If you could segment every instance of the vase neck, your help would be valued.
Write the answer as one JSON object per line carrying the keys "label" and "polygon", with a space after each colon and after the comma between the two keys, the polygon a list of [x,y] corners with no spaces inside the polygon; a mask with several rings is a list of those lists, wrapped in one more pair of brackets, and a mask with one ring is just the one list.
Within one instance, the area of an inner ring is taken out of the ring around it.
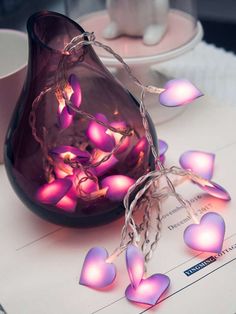
{"label": "vase neck", "polygon": [[[28,77],[27,80],[29,85],[33,84],[35,91],[39,93],[42,89],[54,83],[55,78],[55,74],[58,69],[59,64],[64,54],[64,48],[74,37],[83,33],[84,31],[78,24],[66,17],[60,14],[46,11],[42,11],[31,16],[27,24],[29,43]],[[36,84],[38,88],[35,88]]]}

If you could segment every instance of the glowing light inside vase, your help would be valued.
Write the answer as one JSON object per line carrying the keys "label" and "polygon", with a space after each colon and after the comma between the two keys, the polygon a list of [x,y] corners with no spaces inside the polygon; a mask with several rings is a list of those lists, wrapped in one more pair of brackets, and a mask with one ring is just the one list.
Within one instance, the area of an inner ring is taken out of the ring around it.
{"label": "glowing light inside vase", "polygon": [[77,202],[76,200],[72,198],[67,195],[65,195],[56,205],[56,207],[60,208],[61,209],[62,209],[67,212],[71,212],[71,213],[75,211],[76,206]]}
{"label": "glowing light inside vase", "polygon": [[[87,131],[87,136],[94,145],[96,147],[103,151],[108,152],[109,152],[113,149],[115,145],[115,141],[113,137],[107,134],[107,128],[104,126],[92,120],[89,124]],[[106,117],[102,114],[99,114],[95,115],[96,119],[104,123],[108,124],[108,121]]]}
{"label": "glowing light inside vase", "polygon": [[148,147],[148,142],[146,138],[147,137],[142,137],[134,147],[132,151],[133,155],[137,155],[141,152],[145,153],[147,151]]}
{"label": "glowing light inside vase", "polygon": [[215,154],[203,152],[201,151],[187,151],[181,155],[179,162],[180,162],[181,167],[187,170],[191,170],[200,176],[208,180],[212,178],[214,170],[214,166]]}
{"label": "glowing light inside vase", "polygon": [[78,196],[85,196],[90,194],[99,190],[99,187],[98,182],[96,177],[94,175],[94,180],[88,177],[85,172],[80,170],[76,170],[74,176],[74,180],[76,188],[76,192]]}
{"label": "glowing light inside vase", "polygon": [[66,177],[66,176],[74,174],[73,173],[73,168],[70,167],[70,165],[68,165],[61,161],[59,161],[54,164],[54,172],[57,178],[61,178],[61,179]]}
{"label": "glowing light inside vase", "polygon": [[[117,164],[118,163],[118,159],[113,155],[111,155],[111,156],[108,160],[101,163],[101,164],[94,168],[97,176],[101,176],[107,172],[109,170],[113,168],[113,166]],[[104,157],[108,155],[109,154],[98,149],[94,151],[92,161],[93,159],[92,163],[95,164],[101,161]]]}
{"label": "glowing light inside vase", "polygon": [[39,188],[36,194],[36,199],[41,202],[45,204],[54,204],[58,203],[61,198],[68,192],[72,185],[71,181],[67,179],[57,179],[53,181],[53,182],[45,184]]}
{"label": "glowing light inside vase", "polygon": [[[116,152],[116,154],[118,154],[124,152],[128,147],[130,143],[130,136],[126,136],[119,148]],[[118,121],[110,123],[111,126],[119,130],[123,131],[127,129],[127,126],[125,122],[121,121]],[[122,137],[122,134],[115,132],[110,131],[109,129],[105,132],[109,135],[113,137],[114,137],[115,143],[117,146],[120,142]]]}
{"label": "glowing light inside vase", "polygon": [[[82,100],[82,93],[80,84],[78,79],[75,74],[71,74],[68,81],[71,87],[72,91],[69,95],[68,93],[68,99],[70,99],[70,100],[75,107],[79,108],[81,104]],[[69,113],[73,114],[74,112],[74,110],[69,107],[68,108]]]}
{"label": "glowing light inside vase", "polygon": [[147,141],[146,137],[141,137],[136,144],[132,149],[130,153],[128,155],[126,159],[127,164],[131,167],[136,165],[140,160],[141,162],[144,156],[147,152],[149,147],[148,145],[148,141]]}
{"label": "glowing light inside vase", "polygon": [[[58,113],[57,111],[58,117],[59,127],[62,129],[64,129],[68,128],[71,124],[73,120],[73,115],[70,114],[66,105],[65,100],[60,92],[56,92],[56,96],[58,103]],[[64,91],[69,99],[70,97],[73,92],[73,91],[69,84],[67,84],[64,90]]]}
{"label": "glowing light inside vase", "polygon": [[191,248],[200,251],[217,253],[221,252],[224,238],[225,230],[225,223],[222,217],[218,214],[213,212],[209,212],[202,217],[199,224],[194,224],[190,225],[185,229],[184,234],[184,240],[187,245]]}
{"label": "glowing light inside vase", "polygon": [[79,162],[84,163],[88,162],[91,156],[87,151],[83,151],[75,147],[71,146],[62,146],[64,145],[56,147],[49,152],[51,154],[49,155],[60,157],[61,159],[76,160],[81,161]]}
{"label": "glowing light inside vase", "polygon": [[116,270],[114,264],[106,262],[108,255],[107,251],[104,248],[96,247],[89,250],[85,258],[81,273],[80,280],[80,284],[88,286],[94,288],[103,288],[109,285],[114,281],[116,274]]}
{"label": "glowing light inside vase", "polygon": [[107,190],[106,197],[113,201],[122,201],[129,188],[134,184],[135,180],[127,176],[123,175],[114,175],[104,178],[101,182],[102,189],[103,188],[108,188]]}
{"label": "glowing light inside vase", "polygon": [[65,106],[61,112],[61,114],[59,110],[59,125],[61,129],[65,129],[68,128],[71,124],[73,120],[73,116],[69,114],[69,113],[66,107]]}
{"label": "glowing light inside vase", "polygon": [[197,89],[192,83],[185,79],[174,79],[176,80],[171,80],[167,82],[167,83],[164,87],[164,91],[160,94],[159,99],[159,100],[162,105],[172,107],[185,105],[186,104],[203,95],[200,90]]}
{"label": "glowing light inside vase", "polygon": [[144,258],[142,253],[137,247],[133,245],[129,245],[126,251],[126,264],[131,283],[134,287],[135,288],[137,288],[143,278],[144,272]]}

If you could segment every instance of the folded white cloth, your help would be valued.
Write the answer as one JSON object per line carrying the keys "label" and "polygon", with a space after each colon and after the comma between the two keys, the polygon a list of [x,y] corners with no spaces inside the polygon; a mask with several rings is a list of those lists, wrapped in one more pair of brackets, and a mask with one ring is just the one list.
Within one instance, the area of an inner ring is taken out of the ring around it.
{"label": "folded white cloth", "polygon": [[232,104],[236,104],[236,55],[230,52],[226,52],[224,49],[215,47],[215,46],[201,41],[193,50],[175,59],[161,63],[156,66],[157,70],[167,76],[179,78],[186,78],[190,80],[207,95],[213,97],[221,102]]}

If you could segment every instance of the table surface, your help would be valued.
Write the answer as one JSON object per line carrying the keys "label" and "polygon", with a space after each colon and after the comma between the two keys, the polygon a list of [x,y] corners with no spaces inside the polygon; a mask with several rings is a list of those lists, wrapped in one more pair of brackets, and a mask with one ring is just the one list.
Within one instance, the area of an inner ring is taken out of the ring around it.
{"label": "table surface", "polygon": [[[231,251],[220,260],[207,267],[196,275],[189,277],[183,276],[183,270],[203,260],[207,256],[191,251],[187,251],[182,240],[182,234],[184,226],[170,230],[169,226],[173,226],[187,214],[182,210],[170,216],[172,209],[176,207],[174,200],[163,206],[163,212],[167,217],[163,224],[163,234],[158,247],[148,267],[149,273],[159,272],[168,273],[171,279],[171,287],[167,295],[165,301],[150,309],[131,304],[123,297],[128,281],[122,256],[117,260],[117,267],[120,271],[115,285],[110,292],[98,292],[79,285],[78,280],[84,257],[89,248],[95,246],[104,246],[111,252],[118,243],[123,221],[123,217],[117,221],[102,227],[84,230],[66,228],[54,225],[44,221],[33,214],[20,202],[10,186],[5,173],[4,167],[0,165],[0,210],[1,214],[0,227],[0,247],[1,251],[0,266],[0,303],[8,314],[38,314],[55,313],[59,314],[88,313],[142,313],[146,312],[166,314],[170,313],[217,314],[225,313],[230,314],[236,313],[236,288],[235,284],[236,278],[235,266],[236,250]],[[222,104],[213,99],[203,97],[187,107],[185,111],[173,120],[158,127],[157,132],[159,137],[167,141],[170,147],[167,156],[167,165],[178,164],[179,155],[189,149],[196,149],[216,153],[216,167],[214,179],[228,189],[232,196],[232,201],[226,204],[222,201],[218,201],[200,196],[199,209],[214,205],[214,209],[225,217],[227,227],[225,247],[235,246],[236,216],[234,207],[236,196],[234,177],[236,173],[234,167],[236,156],[236,126],[235,122],[236,106]],[[191,184],[182,190],[187,198],[198,195],[203,195]]]}

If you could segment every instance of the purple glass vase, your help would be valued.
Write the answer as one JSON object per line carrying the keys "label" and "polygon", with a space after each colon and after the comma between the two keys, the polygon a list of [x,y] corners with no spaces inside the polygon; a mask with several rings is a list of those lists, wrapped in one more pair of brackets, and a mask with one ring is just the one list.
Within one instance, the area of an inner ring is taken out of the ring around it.
{"label": "purple glass vase", "polygon": [[[29,55],[28,72],[24,87],[10,124],[5,143],[5,164],[10,181],[14,189],[22,201],[33,211],[40,216],[52,222],[63,225],[85,227],[106,223],[119,217],[123,212],[122,200],[129,187],[141,176],[153,167],[151,155],[139,111],[139,104],[134,98],[110,73],[103,65],[90,45],[84,45],[75,53],[65,53],[65,46],[76,36],[83,34],[84,30],[76,23],[63,15],[56,13],[43,11],[35,14],[29,18],[27,25],[29,41]],[[149,118],[150,129],[155,143],[156,139],[155,131],[152,123]],[[85,36],[80,40],[87,40]]]}

